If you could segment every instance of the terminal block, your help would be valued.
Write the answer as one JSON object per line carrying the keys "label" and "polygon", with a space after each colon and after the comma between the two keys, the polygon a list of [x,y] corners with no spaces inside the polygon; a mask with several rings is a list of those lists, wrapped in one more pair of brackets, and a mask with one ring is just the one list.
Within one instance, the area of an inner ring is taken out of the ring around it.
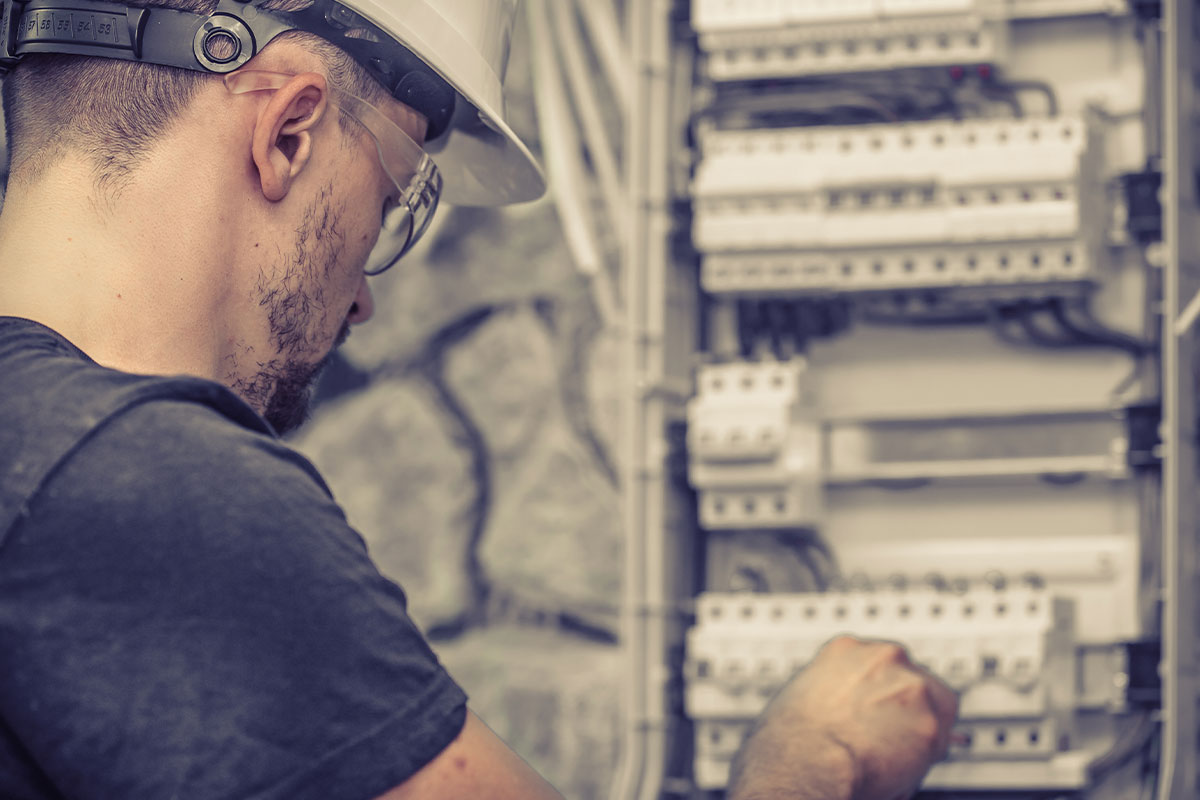
{"label": "terminal block", "polygon": [[1096,114],[1084,116],[818,128],[704,131],[700,138],[702,157],[692,188],[694,203],[693,240],[702,257],[703,288],[717,294],[814,293],[1081,283],[1095,280],[1102,271],[1109,214],[1101,176],[1102,124]]}
{"label": "terminal block", "polygon": [[697,776],[706,788],[717,788],[746,727],[786,680],[810,661],[827,641],[843,633],[902,642],[912,657],[960,692],[960,717],[951,758],[976,761],[1049,759],[1070,746],[1077,687],[1073,603],[1038,588],[996,589],[990,586],[958,594],[928,590],[776,595],[708,594],[698,600],[696,625],[688,634],[686,711],[697,723]]}
{"label": "terminal block", "polygon": [[688,406],[689,479],[699,496],[701,526],[710,529],[783,528],[810,527],[818,520],[821,474],[821,434],[803,359],[788,361],[745,362],[703,366],[698,373],[698,393]]}
{"label": "terminal block", "polygon": [[869,71],[925,66],[998,62],[1006,51],[1006,30],[1002,0],[693,0],[692,19],[705,60],[706,73],[712,80],[727,81]]}

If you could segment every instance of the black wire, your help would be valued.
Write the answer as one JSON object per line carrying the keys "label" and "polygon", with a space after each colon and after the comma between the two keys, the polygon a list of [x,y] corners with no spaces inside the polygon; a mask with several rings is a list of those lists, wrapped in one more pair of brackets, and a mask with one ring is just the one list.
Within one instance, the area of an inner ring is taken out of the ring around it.
{"label": "black wire", "polygon": [[1021,328],[1033,343],[1043,347],[1052,348],[1065,348],[1079,346],[1084,343],[1070,331],[1065,331],[1061,328],[1055,333],[1048,332],[1039,326],[1035,316],[1038,312],[1047,310],[1045,306],[1023,301],[1018,303],[1014,310]]}
{"label": "black wire", "polygon": [[760,329],[756,301],[745,299],[738,299],[736,303],[736,322],[738,343],[741,357],[749,360],[755,352]]}
{"label": "black wire", "polygon": [[1012,112],[1014,117],[1019,119],[1025,117],[1025,111],[1016,93],[1008,85],[992,84],[985,84],[981,89],[982,94],[988,99],[997,100],[1008,105]]}
{"label": "black wire", "polygon": [[1105,326],[1096,320],[1086,302],[1077,304],[1074,310],[1083,319],[1082,324],[1071,318],[1066,303],[1060,298],[1053,298],[1048,305],[1054,318],[1064,330],[1078,337],[1081,342],[1098,346],[1114,348],[1124,350],[1136,356],[1142,356],[1156,349],[1157,344]]}
{"label": "black wire", "polygon": [[[842,577],[835,556],[825,540],[817,531],[797,528],[778,531],[776,537],[778,541],[791,549],[813,575],[814,582],[820,592],[826,591]],[[819,555],[825,566],[818,565],[812,558],[813,553]]]}
{"label": "black wire", "polygon": [[1000,304],[991,304],[988,308],[989,325],[994,335],[1003,342],[1018,347],[1027,347],[1031,344],[1028,340],[1012,334],[1011,323],[1016,317],[1011,308]]}
{"label": "black wire", "polygon": [[1158,725],[1148,713],[1137,719],[1133,726],[1120,734],[1110,750],[1094,759],[1088,766],[1088,773],[1091,780],[1097,782],[1112,775],[1140,755],[1144,756],[1146,750],[1152,743],[1158,731]]}
{"label": "black wire", "polygon": [[815,591],[820,592],[825,592],[829,590],[831,578],[825,575],[822,569],[812,557],[812,548],[796,548],[796,555],[812,578],[812,585]]}
{"label": "black wire", "polygon": [[[989,321],[994,334],[1003,342],[1020,347],[1035,346],[1050,349],[1064,349],[1090,347],[1108,348],[1122,350],[1134,356],[1143,356],[1153,351],[1158,345],[1102,325],[1092,314],[1086,301],[1078,304],[1073,308],[1081,320],[1072,319],[1064,298],[1052,298],[1044,302],[1024,301],[1013,304],[994,304],[989,307]],[[1040,325],[1036,316],[1047,312],[1058,330],[1051,332]],[[1011,327],[1014,322],[1018,324],[1024,336],[1015,335]]]}
{"label": "black wire", "polygon": [[[769,593],[771,589],[770,585],[763,571],[752,566],[740,563],[734,571],[734,575],[731,578],[731,584],[734,577],[740,577],[749,581],[752,587],[749,592],[759,594]],[[728,591],[735,591],[735,587],[732,585],[728,587]]]}
{"label": "black wire", "polygon": [[1020,80],[1016,81],[1004,81],[998,84],[1015,93],[1022,91],[1032,91],[1042,94],[1046,101],[1047,115],[1053,117],[1059,114],[1059,106],[1057,96],[1051,85],[1045,82],[1033,80]]}
{"label": "black wire", "polygon": [[853,321],[850,301],[841,297],[827,301],[830,313],[831,336],[836,336],[846,332],[852,327]]}
{"label": "black wire", "polygon": [[778,359],[782,361],[788,359],[793,353],[804,352],[804,343],[798,341],[792,334],[797,324],[795,309],[792,303],[785,301],[771,301],[767,308],[767,315],[769,323],[769,333],[772,349]]}
{"label": "black wire", "polygon": [[901,326],[916,327],[953,327],[976,326],[989,323],[990,317],[989,313],[982,310],[976,311],[962,310],[943,313],[926,313],[910,316],[881,314],[873,312],[861,312],[857,319],[864,324],[881,327]]}
{"label": "black wire", "polygon": [[[933,119],[942,115],[961,120],[965,109],[954,94],[955,85],[947,81],[935,83],[916,75],[873,79],[869,76],[829,78],[819,77],[790,81],[750,82],[719,87],[711,104],[693,114],[688,125],[688,144],[696,144],[696,125],[705,120],[726,121],[739,116],[755,127],[871,124]],[[865,102],[852,102],[856,94]]]}
{"label": "black wire", "polygon": [[837,299],[789,299],[763,300],[743,298],[736,301],[736,333],[740,356],[745,359],[753,359],[766,345],[779,360],[785,360],[795,355],[806,353],[809,345],[814,339],[832,337],[844,332],[851,326],[851,319],[848,301]]}
{"label": "black wire", "polygon": [[806,352],[810,341],[820,335],[815,312],[815,304],[811,301],[806,299],[793,302],[793,307],[795,311],[795,326],[792,332],[799,344],[799,350]]}

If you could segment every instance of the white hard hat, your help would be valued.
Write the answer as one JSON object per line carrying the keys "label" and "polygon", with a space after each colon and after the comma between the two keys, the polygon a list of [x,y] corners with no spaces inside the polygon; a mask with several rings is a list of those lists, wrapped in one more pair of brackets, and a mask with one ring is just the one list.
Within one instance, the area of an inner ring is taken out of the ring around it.
{"label": "white hard hat", "polygon": [[545,179],[536,161],[505,120],[502,87],[519,0],[339,0],[344,5],[389,34],[442,77],[458,94],[456,106],[447,131],[426,145],[444,179],[443,198],[449,203],[465,205],[497,205],[537,199],[545,192]]}
{"label": "white hard hat", "polygon": [[431,121],[425,148],[442,174],[442,200],[459,205],[499,205],[537,199],[545,190],[545,179],[534,158],[505,121],[502,88],[518,0],[310,0],[306,6],[288,11],[267,8],[267,0],[219,0],[211,15],[145,5],[142,0],[102,2],[71,0],[0,0],[0,72],[13,68],[26,54],[59,53],[141,61],[211,73],[228,73],[240,68],[277,36],[296,29],[312,33],[342,48],[396,98],[425,115]]}

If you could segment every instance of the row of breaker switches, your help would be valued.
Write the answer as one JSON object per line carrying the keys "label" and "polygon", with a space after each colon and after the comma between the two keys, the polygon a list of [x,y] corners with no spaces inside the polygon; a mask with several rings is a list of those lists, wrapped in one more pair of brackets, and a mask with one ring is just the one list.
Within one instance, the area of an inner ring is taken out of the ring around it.
{"label": "row of breaker switches", "polygon": [[960,720],[954,734],[953,758],[974,760],[1049,759],[1070,743],[1076,699],[1076,657],[1072,603],[1037,588],[980,586],[956,594],[925,589],[815,594],[705,594],[698,599],[696,624],[688,633],[688,658],[685,670],[687,712],[696,725],[697,781],[704,788],[720,787],[743,732],[792,673],[812,660],[827,641],[841,634],[896,641],[906,646],[913,661],[928,668],[960,692]]}
{"label": "row of breaker switches", "polygon": [[1002,65],[1009,59],[1009,19],[1096,14],[1126,15],[1130,10],[1127,0],[692,0],[691,19],[703,55],[702,71],[715,82],[808,76],[920,67],[939,67],[977,64]]}
{"label": "row of breaker switches", "polygon": [[979,18],[1029,18],[1103,13],[1108,14],[1129,13],[1128,3],[1123,0],[692,0],[691,17],[694,29],[701,34],[841,22],[865,22],[886,20],[923,19],[939,15],[961,15]]}
{"label": "row of breaker switches", "polygon": [[989,586],[958,593],[919,590],[809,594],[704,594],[698,601],[697,622],[688,637],[688,712],[694,718],[725,718],[757,715],[765,697],[774,692],[790,674],[810,661],[827,641],[842,633],[901,642],[909,649],[912,659],[934,672],[962,694],[961,713],[964,718],[1037,716],[1074,706],[1075,688],[1072,678],[1075,655],[1074,616],[1071,601],[1049,595],[1046,590],[1018,587],[997,590]]}
{"label": "row of breaker switches", "polygon": [[701,280],[706,290],[718,294],[850,292],[911,288],[1082,282],[1100,277],[1109,216],[1097,161],[1102,155],[1100,118],[1092,113],[1081,117],[748,131],[709,130],[700,136],[701,159],[691,188],[694,203],[693,240],[702,257]]}
{"label": "row of breaker switches", "polygon": [[[960,722],[952,736],[949,757],[950,762],[970,762],[975,766],[993,764],[1002,769],[1013,762],[1045,761],[1067,750],[1071,744],[1071,732],[1061,726],[1055,717],[1024,721],[991,720],[987,721]],[[732,760],[751,727],[752,721],[702,720],[695,725],[694,781],[699,788],[707,790],[721,789],[727,785]],[[937,765],[923,784],[925,789],[951,789],[960,787],[961,782],[943,774],[945,765]]]}

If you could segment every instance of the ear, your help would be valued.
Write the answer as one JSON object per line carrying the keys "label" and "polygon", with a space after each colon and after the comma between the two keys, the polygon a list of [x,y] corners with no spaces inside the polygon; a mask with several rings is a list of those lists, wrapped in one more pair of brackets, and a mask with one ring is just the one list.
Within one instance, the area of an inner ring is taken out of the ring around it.
{"label": "ear", "polygon": [[319,73],[309,72],[294,76],[284,87],[275,91],[261,111],[252,137],[252,158],[258,172],[264,196],[273,203],[285,198],[294,179],[308,163],[312,150],[312,130],[327,112],[329,92],[325,77]]}

